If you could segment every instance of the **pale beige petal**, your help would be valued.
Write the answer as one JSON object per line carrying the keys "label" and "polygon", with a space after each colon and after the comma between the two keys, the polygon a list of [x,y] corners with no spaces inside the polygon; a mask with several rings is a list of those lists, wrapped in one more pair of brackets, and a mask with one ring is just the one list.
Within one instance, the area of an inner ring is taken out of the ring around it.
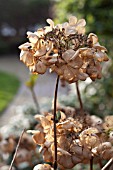
{"label": "pale beige petal", "polygon": [[85,27],[78,27],[80,26],[76,27],[76,32],[77,30],[78,34],[85,34]]}
{"label": "pale beige petal", "polygon": [[76,25],[76,26],[83,27],[87,24],[86,23],[85,19],[80,19],[80,21],[79,19]]}
{"label": "pale beige petal", "polygon": [[44,36],[44,31],[41,27],[40,29],[39,29],[34,33],[40,38]]}
{"label": "pale beige petal", "polygon": [[52,31],[52,27],[50,26],[45,26],[44,29],[44,34],[48,34],[47,33]]}
{"label": "pale beige petal", "polygon": [[29,32],[27,32],[28,37],[30,42],[34,44],[37,43],[38,39],[38,37],[35,33]]}
{"label": "pale beige petal", "polygon": [[51,27],[54,28],[54,22],[50,19],[48,19],[46,20],[48,24],[50,24]]}
{"label": "pale beige petal", "polygon": [[69,19],[69,25],[72,26],[76,24],[77,22],[77,18],[74,16],[70,16]]}
{"label": "pale beige petal", "polygon": [[67,26],[65,29],[65,33],[67,36],[73,34],[77,33],[76,32],[74,25],[73,27],[71,26]]}
{"label": "pale beige petal", "polygon": [[20,49],[24,51],[28,51],[30,47],[32,47],[31,43],[27,42],[23,44],[18,47]]}
{"label": "pale beige petal", "polygon": [[33,64],[33,54],[32,53],[28,51],[24,51],[22,50],[20,54],[20,60],[24,62],[27,66],[29,66]]}

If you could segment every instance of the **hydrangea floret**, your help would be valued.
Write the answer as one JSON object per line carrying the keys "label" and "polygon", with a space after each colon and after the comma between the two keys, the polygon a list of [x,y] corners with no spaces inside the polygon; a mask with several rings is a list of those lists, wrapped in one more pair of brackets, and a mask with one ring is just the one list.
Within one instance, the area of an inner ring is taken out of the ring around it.
{"label": "hydrangea floret", "polygon": [[105,47],[99,44],[97,35],[90,33],[89,35],[85,35],[85,27],[86,23],[84,19],[77,20],[77,18],[73,16],[71,16],[68,22],[54,26],[54,22],[50,19],[47,19],[47,23],[50,25],[39,29],[35,32],[27,32],[27,37],[29,41],[19,46],[19,49],[21,49],[20,58],[26,65],[32,73],[39,74],[44,74],[48,68],[55,72],[59,75],[61,79],[63,79],[68,82],[71,83],[75,82],[79,80],[86,80],[87,77],[89,77],[93,80],[102,78],[101,77],[101,67],[100,63],[104,61],[107,61],[108,59],[106,52],[107,51]]}

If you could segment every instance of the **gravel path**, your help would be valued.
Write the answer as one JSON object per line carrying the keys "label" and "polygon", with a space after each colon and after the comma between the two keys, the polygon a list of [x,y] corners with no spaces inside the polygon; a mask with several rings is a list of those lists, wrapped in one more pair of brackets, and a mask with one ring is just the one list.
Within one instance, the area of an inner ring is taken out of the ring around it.
{"label": "gravel path", "polygon": [[[21,85],[19,90],[17,94],[13,100],[9,105],[0,118],[0,126],[2,126],[8,123],[9,119],[13,116],[15,116],[15,110],[17,106],[21,105],[30,104],[30,105],[33,104],[31,93],[27,87],[26,89],[25,82],[28,80],[29,76],[29,71],[27,67],[21,62],[19,61],[19,57],[15,56],[0,56],[0,70],[16,75],[20,80],[21,81]],[[46,96],[47,97],[53,97],[54,93],[54,89],[55,85],[56,75],[54,74],[50,74],[48,71],[46,74],[42,75],[40,75],[36,84],[35,89],[34,88],[38,100],[40,104],[41,101],[42,103]],[[68,87],[64,88],[63,89],[60,85],[59,88],[59,94],[68,94]]]}

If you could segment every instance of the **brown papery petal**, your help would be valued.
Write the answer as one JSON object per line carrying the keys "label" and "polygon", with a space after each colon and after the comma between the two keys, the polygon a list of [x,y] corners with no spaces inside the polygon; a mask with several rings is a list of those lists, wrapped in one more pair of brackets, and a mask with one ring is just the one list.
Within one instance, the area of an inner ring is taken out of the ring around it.
{"label": "brown papery petal", "polygon": [[43,144],[45,140],[44,135],[45,134],[39,131],[36,132],[38,133],[35,133],[32,137],[35,143],[41,145],[39,144]]}
{"label": "brown papery petal", "polygon": [[37,73],[42,74],[44,74],[46,72],[47,66],[46,68],[45,64],[43,64],[40,60],[35,66]]}
{"label": "brown papery petal", "polygon": [[52,153],[47,149],[46,149],[43,155],[43,158],[45,162],[53,162],[53,160]]}
{"label": "brown papery petal", "polygon": [[69,169],[73,168],[74,166],[74,162],[73,164],[71,156],[67,155],[60,155],[62,156],[58,155],[59,158],[58,163],[64,167],[64,168]]}
{"label": "brown papery petal", "polygon": [[68,50],[64,53],[63,53],[62,57],[67,63],[71,60],[69,59],[73,59],[71,58],[75,55],[75,51],[71,49],[69,50]]}
{"label": "brown papery petal", "polygon": [[75,155],[72,155],[72,161],[74,164],[75,165],[81,162],[82,162],[82,154],[81,157],[77,157],[79,156],[77,154],[73,154]]}

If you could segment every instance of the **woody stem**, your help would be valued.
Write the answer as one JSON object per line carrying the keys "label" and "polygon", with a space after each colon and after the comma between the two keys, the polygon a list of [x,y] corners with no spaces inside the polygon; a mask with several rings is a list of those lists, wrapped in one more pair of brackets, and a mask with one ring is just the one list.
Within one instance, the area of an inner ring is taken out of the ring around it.
{"label": "woody stem", "polygon": [[90,160],[90,170],[93,170],[93,155]]}
{"label": "woody stem", "polygon": [[79,102],[80,106],[80,109],[83,110],[83,105],[81,97],[79,88],[78,81],[76,81],[76,89]]}
{"label": "woody stem", "polygon": [[57,135],[56,122],[56,111],[57,99],[58,87],[59,79],[59,75],[56,80],[56,84],[54,96],[54,116],[53,120],[54,122],[54,145],[55,149],[54,156],[55,160],[54,161],[54,170],[57,170]]}

